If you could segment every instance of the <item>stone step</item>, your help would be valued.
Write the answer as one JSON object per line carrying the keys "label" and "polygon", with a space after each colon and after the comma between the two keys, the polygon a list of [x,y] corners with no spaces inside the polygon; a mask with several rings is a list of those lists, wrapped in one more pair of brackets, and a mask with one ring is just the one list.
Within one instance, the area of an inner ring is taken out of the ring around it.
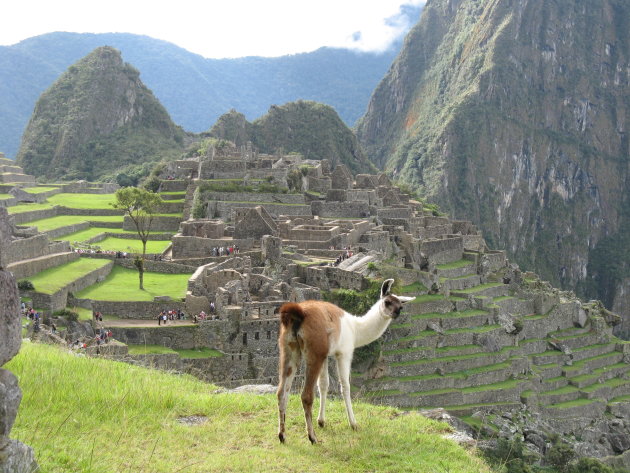
{"label": "stone step", "polygon": [[601,334],[595,333],[589,331],[575,335],[570,335],[566,336],[554,337],[556,339],[573,350],[586,346],[590,345],[594,345],[602,343],[609,341],[607,336]]}
{"label": "stone step", "polygon": [[453,301],[441,294],[437,294],[433,295],[425,295],[417,297],[414,301],[410,302],[405,305],[405,313],[411,316],[428,313],[447,313],[456,310],[455,304]]}
{"label": "stone step", "polygon": [[521,401],[500,401],[502,402],[491,403],[469,404],[457,406],[446,406],[445,408],[449,413],[458,417],[469,416],[475,413],[487,411],[487,412],[494,411],[497,409],[507,412],[523,407]]}
{"label": "stone step", "polygon": [[620,378],[612,378],[608,380],[600,383],[595,383],[589,386],[582,388],[581,391],[584,397],[588,399],[602,398],[607,400],[623,396],[630,394],[630,379]]}
{"label": "stone step", "polygon": [[475,404],[495,402],[499,401],[504,402],[514,402],[519,401],[521,392],[529,385],[529,381],[525,380],[512,379],[510,380],[459,389],[450,389],[430,391],[409,394],[410,398],[419,406],[458,406],[464,404]]}
{"label": "stone step", "polygon": [[511,360],[504,362],[480,367],[480,368],[456,372],[446,375],[441,375],[437,374],[402,377],[385,377],[380,379],[368,380],[364,385],[365,389],[369,391],[379,391],[398,390],[402,392],[413,392],[418,393],[424,391],[431,391],[441,389],[457,389],[504,381],[510,378],[514,370],[514,366]]}
{"label": "stone step", "polygon": [[558,350],[547,350],[547,351],[537,354],[531,356],[532,361],[534,365],[544,365],[552,363],[563,365],[566,360],[570,359],[568,355],[565,354]]}
{"label": "stone step", "polygon": [[60,253],[55,253],[12,263],[8,265],[7,269],[12,272],[16,279],[20,279],[27,278],[47,269],[78,259],[79,255],[73,252],[62,252]]}
{"label": "stone step", "polygon": [[485,339],[494,337],[497,347],[512,345],[512,336],[507,335],[504,329],[498,325],[489,325],[472,328],[453,329],[445,330],[440,333],[433,330],[424,330],[408,336],[391,340],[384,341],[384,349],[389,350],[412,348],[424,346],[436,346],[451,347],[463,345],[471,345],[476,344],[480,337]]}
{"label": "stone step", "polygon": [[544,406],[538,407],[544,415],[551,418],[558,418],[562,419],[571,418],[596,419],[604,415],[607,405],[606,401],[599,399],[583,399],[582,399]]}
{"label": "stone step", "polygon": [[556,363],[547,363],[549,364],[537,365],[532,366],[532,371],[538,375],[542,379],[550,379],[559,377],[563,376],[563,365]]}
{"label": "stone step", "polygon": [[612,352],[584,359],[570,366],[563,367],[563,375],[569,378],[591,373],[595,370],[603,367],[620,363],[623,359],[623,353],[614,351]]}
{"label": "stone step", "polygon": [[573,401],[582,397],[581,391],[574,386],[568,385],[559,388],[547,391],[544,391],[537,393],[537,398],[539,403],[545,405],[555,404],[563,402]]}
{"label": "stone step", "polygon": [[579,361],[615,351],[616,349],[616,343],[604,343],[606,344],[591,345],[583,346],[572,350],[572,359],[574,363]]}
{"label": "stone step", "polygon": [[160,192],[185,192],[188,185],[188,180],[163,180],[160,185]]}
{"label": "stone step", "polygon": [[440,281],[443,291],[447,290],[450,291],[459,291],[468,289],[474,287],[481,285],[481,277],[476,274],[471,274],[452,278],[441,278]]}
{"label": "stone step", "polygon": [[[449,312],[447,313],[428,313],[409,316],[401,328],[407,328],[412,327],[419,332],[427,329],[429,325],[436,324],[446,330],[450,329],[471,328],[494,324],[495,320],[493,315],[487,311],[476,309]],[[390,329],[394,333],[404,333],[404,331],[397,329],[398,325],[393,325]]]}
{"label": "stone step", "polygon": [[438,277],[450,279],[451,278],[456,278],[469,275],[476,275],[476,264],[470,260],[462,259],[464,260],[459,260],[452,263],[442,264],[436,265],[436,269]]}
{"label": "stone step", "polygon": [[459,291],[452,291],[451,294],[453,296],[466,298],[469,296],[477,297],[482,296],[496,298],[494,297],[509,296],[509,286],[502,283],[487,283],[476,286],[472,288]]}
{"label": "stone step", "polygon": [[541,386],[541,392],[553,391],[564,387],[569,385],[569,381],[566,377],[562,376],[552,377],[554,378],[543,379]]}
{"label": "stone step", "polygon": [[421,359],[437,359],[446,356],[460,356],[473,354],[483,352],[483,348],[477,345],[466,345],[462,346],[436,348],[432,347],[418,347],[395,350],[384,350],[382,353],[384,361],[391,363],[410,361]]}
{"label": "stone step", "polygon": [[617,364],[605,366],[594,370],[590,373],[573,377],[568,380],[571,385],[581,388],[616,377],[627,375],[630,370],[630,364],[624,363],[623,362]]}
{"label": "stone step", "polygon": [[509,296],[501,296],[493,298],[493,303],[499,307],[502,312],[511,314],[515,316],[518,315],[522,315],[531,314],[534,310],[534,304],[532,300],[520,299],[515,297]]}
{"label": "stone step", "polygon": [[504,362],[511,357],[517,348],[515,347],[505,347],[501,351],[493,353],[486,353],[482,352],[468,355],[452,356],[447,356],[436,359],[422,359],[393,363],[390,364],[390,376],[395,377],[404,377],[424,375],[439,374],[444,375],[461,371],[476,369],[486,366]]}

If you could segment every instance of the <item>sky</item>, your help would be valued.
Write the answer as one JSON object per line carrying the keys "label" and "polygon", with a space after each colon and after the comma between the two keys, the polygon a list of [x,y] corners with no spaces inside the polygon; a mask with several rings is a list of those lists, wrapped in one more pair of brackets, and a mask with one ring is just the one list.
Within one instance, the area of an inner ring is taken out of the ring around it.
{"label": "sky", "polygon": [[57,31],[85,33],[106,33],[111,32],[140,34],[167,41],[208,58],[255,56],[271,57],[312,51],[323,46],[347,48],[363,51],[383,51],[411,25],[405,7],[424,4],[425,0],[148,0],[109,0],[105,2],[90,0],[0,0],[0,16],[2,23],[0,30],[0,45],[11,45],[30,37]]}

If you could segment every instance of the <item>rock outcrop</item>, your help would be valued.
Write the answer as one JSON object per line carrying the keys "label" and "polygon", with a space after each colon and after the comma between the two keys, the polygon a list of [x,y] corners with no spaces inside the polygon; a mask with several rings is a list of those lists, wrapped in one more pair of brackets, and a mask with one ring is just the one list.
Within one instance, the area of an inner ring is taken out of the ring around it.
{"label": "rock outcrop", "polygon": [[[16,377],[9,371],[0,368],[0,473],[29,473],[37,470],[37,466],[32,449],[18,441],[10,439],[9,435],[17,414],[22,395]],[[21,339],[21,328],[19,314],[19,298],[16,282],[12,274],[5,270],[5,253],[11,233],[11,227],[9,223],[6,209],[0,207],[0,367],[16,355],[20,347]]]}
{"label": "rock outcrop", "polygon": [[428,0],[419,24],[409,33],[401,53],[373,95],[367,112],[358,125],[358,135],[371,160],[412,186],[458,218],[468,218],[481,227],[490,247],[507,249],[510,258],[556,285],[577,290],[584,296],[601,298],[611,308],[616,284],[630,273],[630,264],[622,249],[628,247],[628,164],[630,153],[627,126],[629,120],[630,68],[629,4],[616,0],[586,3],[575,0],[560,3],[525,0],[500,0],[489,2],[466,0]]}

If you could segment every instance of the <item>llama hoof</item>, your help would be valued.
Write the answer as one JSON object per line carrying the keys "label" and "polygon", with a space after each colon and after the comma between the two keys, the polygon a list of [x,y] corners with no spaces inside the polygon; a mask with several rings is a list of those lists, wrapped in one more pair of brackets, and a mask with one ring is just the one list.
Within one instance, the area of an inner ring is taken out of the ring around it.
{"label": "llama hoof", "polygon": [[313,443],[313,445],[317,443],[317,438],[313,435],[314,436],[309,435],[309,439],[311,443],[312,445]]}
{"label": "llama hoof", "polygon": [[284,433],[279,433],[278,436],[281,443],[285,443],[285,437]]}
{"label": "llama hoof", "polygon": [[326,427],[325,426],[325,421],[322,419],[318,419],[318,425],[322,428]]}
{"label": "llama hoof", "polygon": [[358,425],[356,424],[352,424],[351,426],[352,430],[357,431],[358,429]]}

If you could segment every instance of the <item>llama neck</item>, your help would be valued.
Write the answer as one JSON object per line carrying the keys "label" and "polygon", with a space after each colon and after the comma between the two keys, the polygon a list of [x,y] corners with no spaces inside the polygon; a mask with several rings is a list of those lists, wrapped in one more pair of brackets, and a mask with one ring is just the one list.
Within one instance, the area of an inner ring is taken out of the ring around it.
{"label": "llama neck", "polygon": [[383,315],[381,301],[376,302],[364,316],[360,317],[354,317],[355,327],[355,348],[366,345],[377,339],[384,333],[392,319]]}

